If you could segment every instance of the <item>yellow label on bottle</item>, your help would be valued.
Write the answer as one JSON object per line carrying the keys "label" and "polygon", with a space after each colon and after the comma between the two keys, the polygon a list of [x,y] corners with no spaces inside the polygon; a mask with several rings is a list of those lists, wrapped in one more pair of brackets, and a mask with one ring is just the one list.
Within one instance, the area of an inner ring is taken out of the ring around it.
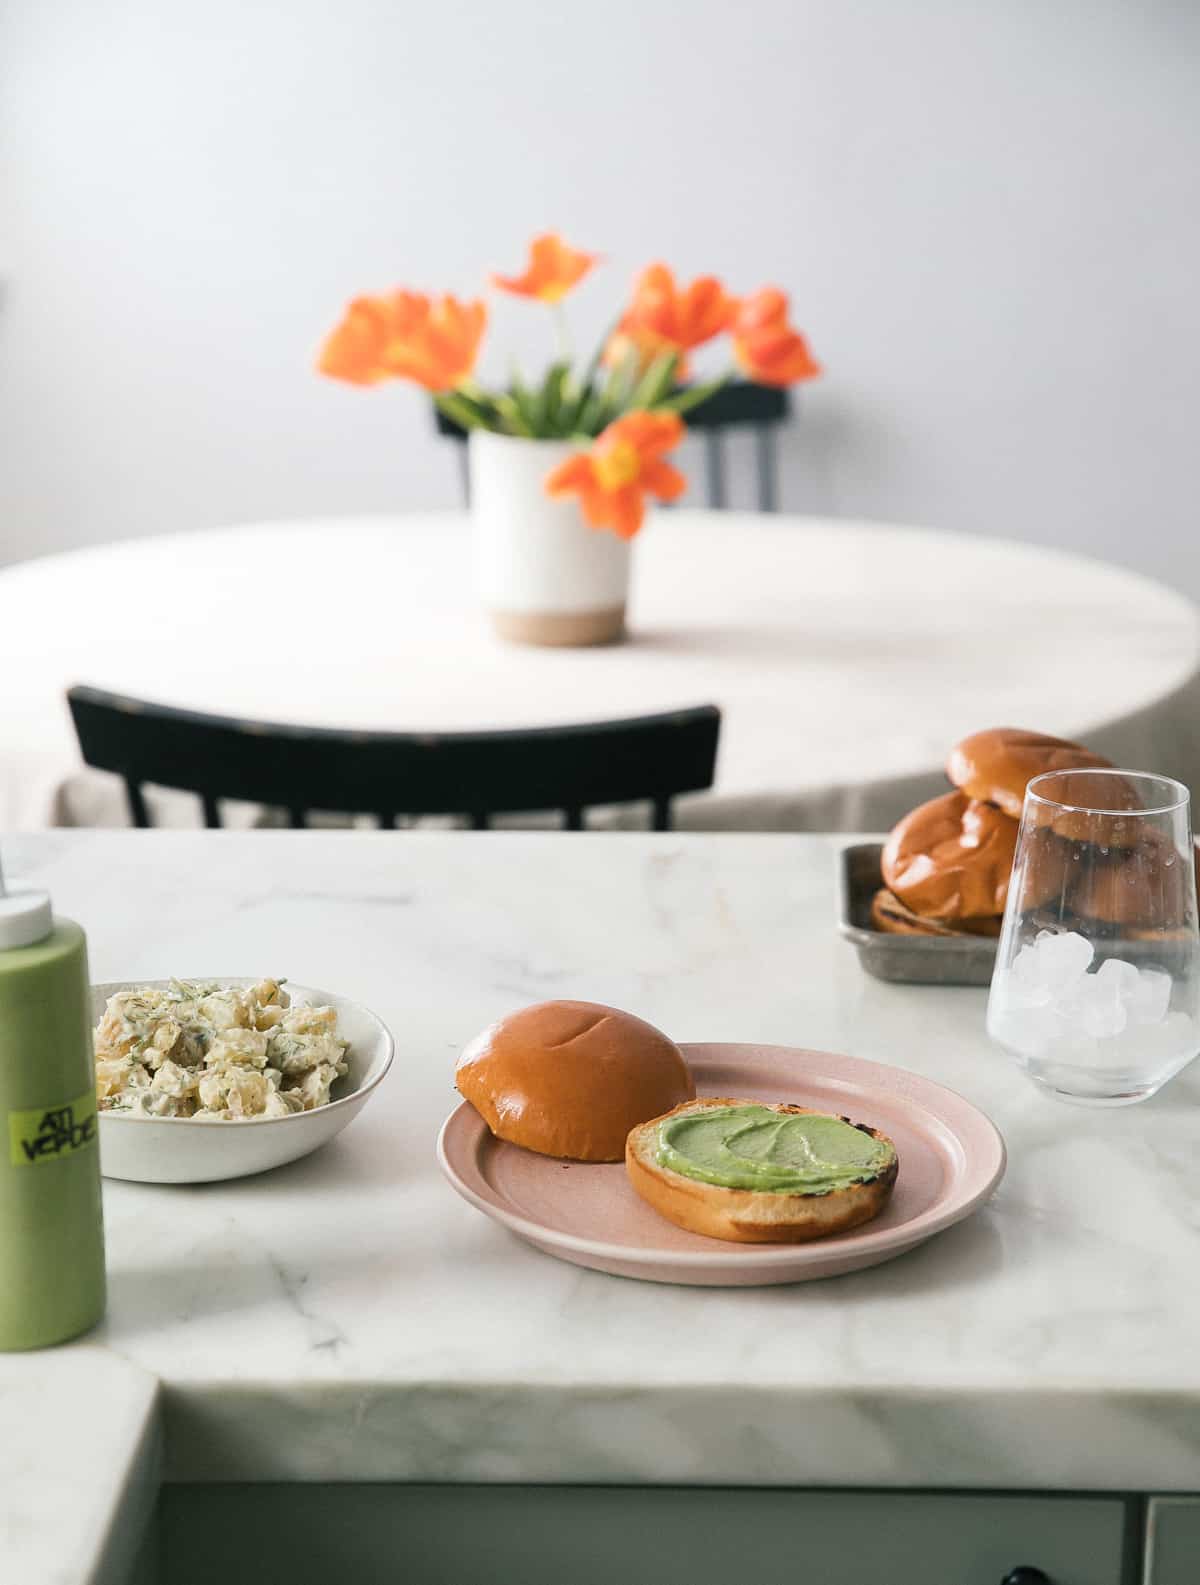
{"label": "yellow label on bottle", "polygon": [[13,1166],[30,1166],[60,1160],[96,1145],[98,1131],[97,1104],[94,1088],[72,1102],[56,1107],[45,1107],[9,1113],[10,1159]]}

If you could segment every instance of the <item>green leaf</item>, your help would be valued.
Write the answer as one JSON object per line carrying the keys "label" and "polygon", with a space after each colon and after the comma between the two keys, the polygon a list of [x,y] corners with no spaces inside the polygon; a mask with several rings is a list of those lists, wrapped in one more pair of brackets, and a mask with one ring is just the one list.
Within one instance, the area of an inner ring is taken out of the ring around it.
{"label": "green leaf", "polygon": [[595,395],[596,383],[606,348],[618,328],[619,321],[614,321],[604,333],[585,369],[573,407],[563,414],[563,433],[567,435],[591,433],[583,424],[584,414]]}
{"label": "green leaf", "polygon": [[457,390],[436,393],[433,399],[435,404],[446,416],[465,429],[480,428],[494,430],[498,428],[497,415],[482,402]]}
{"label": "green leaf", "polygon": [[673,388],[680,359],[678,351],[670,350],[658,354],[648,366],[630,395],[628,405],[631,410],[651,409],[659,405]]}
{"label": "green leaf", "polygon": [[596,433],[591,418],[591,413],[599,400],[599,395],[589,386],[573,409],[569,426],[565,419],[563,433],[575,441],[589,441]]}
{"label": "green leaf", "polygon": [[585,437],[592,437],[598,433],[600,427],[598,420],[603,407],[604,395],[604,384],[594,384],[588,390],[579,410],[574,426],[575,432]]}
{"label": "green leaf", "polygon": [[540,432],[551,438],[562,435],[563,398],[565,386],[570,372],[570,365],[565,362],[557,362],[550,367],[540,394]]}
{"label": "green leaf", "polygon": [[617,365],[609,371],[607,379],[595,389],[581,416],[579,427],[584,434],[593,436],[598,434],[621,413],[628,410],[630,397],[639,379],[640,359],[636,349],[630,349]]}
{"label": "green leaf", "polygon": [[539,437],[543,432],[538,400],[525,384],[518,371],[514,368],[510,386],[510,395],[524,427],[523,432],[532,437]]}
{"label": "green leaf", "polygon": [[573,392],[562,414],[562,432],[566,435],[586,435],[588,432],[584,425],[584,419],[590,404],[595,400],[596,394],[593,379],[581,386],[577,393]]}
{"label": "green leaf", "polygon": [[694,409],[712,397],[728,383],[730,376],[726,375],[716,380],[702,384],[689,386],[666,397],[657,404],[660,410],[672,411],[682,415]]}
{"label": "green leaf", "polygon": [[533,432],[526,422],[512,397],[506,393],[495,393],[492,397],[493,404],[500,420],[500,427],[503,432],[528,438],[533,438]]}

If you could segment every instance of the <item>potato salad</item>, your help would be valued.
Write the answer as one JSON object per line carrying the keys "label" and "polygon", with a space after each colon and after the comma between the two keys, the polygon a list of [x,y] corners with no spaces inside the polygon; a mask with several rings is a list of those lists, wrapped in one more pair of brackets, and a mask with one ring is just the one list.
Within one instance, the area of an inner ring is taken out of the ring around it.
{"label": "potato salad", "polygon": [[293,1005],[282,981],[267,979],[244,989],[215,982],[172,981],[169,987],[122,991],[111,997],[94,1035],[99,1110],[149,1117],[225,1121],[284,1117],[328,1104],[332,1084],[347,1072],[347,1042],[337,1033],[335,1009],[328,1006]]}

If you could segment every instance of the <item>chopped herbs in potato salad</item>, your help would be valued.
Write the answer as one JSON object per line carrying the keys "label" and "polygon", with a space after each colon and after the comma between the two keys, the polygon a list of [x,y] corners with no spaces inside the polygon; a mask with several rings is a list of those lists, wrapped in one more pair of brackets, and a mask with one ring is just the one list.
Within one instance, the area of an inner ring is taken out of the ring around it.
{"label": "chopped herbs in potato salad", "polygon": [[282,981],[267,979],[247,988],[224,987],[218,982],[173,981],[168,988],[121,991],[110,998],[94,1036],[99,1109],[149,1117],[236,1121],[251,1118],[279,1118],[328,1104],[332,1084],[347,1072],[345,1056],[349,1043],[337,1034],[335,1009],[328,1006],[293,1006]]}

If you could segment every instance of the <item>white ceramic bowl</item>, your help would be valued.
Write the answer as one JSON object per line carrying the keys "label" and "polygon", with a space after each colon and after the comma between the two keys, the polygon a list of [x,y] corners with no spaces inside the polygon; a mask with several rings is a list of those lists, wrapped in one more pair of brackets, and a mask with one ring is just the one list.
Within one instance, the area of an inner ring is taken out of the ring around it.
{"label": "white ceramic bowl", "polygon": [[[142,1117],[114,1112],[100,1112],[101,1171],[105,1177],[151,1183],[197,1183],[231,1179],[263,1172],[311,1153],[336,1136],[361,1110],[390,1067],[395,1049],[392,1035],[380,1019],[367,1008],[342,996],[289,982],[286,987],[294,1002],[334,1006],[339,1033],[351,1043],[347,1054],[348,1074],[333,1085],[333,1100],[326,1106],[281,1118],[207,1122],[191,1119]],[[101,983],[92,987],[93,1019],[98,1022],[110,997],[120,991],[144,987],[166,988],[170,980]],[[254,977],[202,976],[240,989],[259,982]]]}

